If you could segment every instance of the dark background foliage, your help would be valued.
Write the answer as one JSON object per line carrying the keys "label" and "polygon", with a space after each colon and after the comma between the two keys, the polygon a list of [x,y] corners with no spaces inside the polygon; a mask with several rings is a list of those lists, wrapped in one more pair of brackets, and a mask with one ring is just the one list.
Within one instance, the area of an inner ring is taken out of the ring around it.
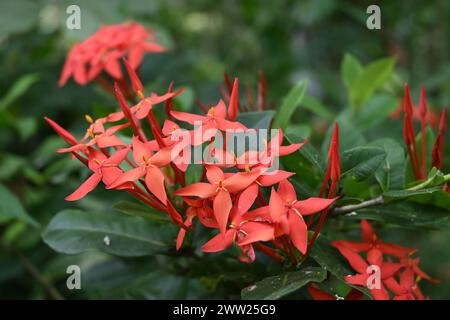
{"label": "dark background foliage", "polygon": [[[77,134],[86,127],[84,113],[100,116],[118,108],[115,100],[93,85],[81,87],[71,81],[62,89],[56,85],[66,55],[72,44],[89,36],[102,24],[117,23],[132,19],[153,28],[161,42],[170,49],[166,54],[146,55],[140,71],[144,84],[153,91],[163,92],[171,80],[186,90],[177,102],[185,110],[195,110],[194,98],[198,98],[205,103],[214,103],[221,96],[217,85],[222,82],[224,69],[255,89],[259,70],[264,71],[267,79],[269,100],[277,107],[293,84],[302,79],[308,79],[308,93],[320,100],[331,114],[336,115],[347,108],[349,104],[345,88],[340,76],[340,65],[345,53],[349,52],[365,64],[383,57],[394,56],[397,62],[395,75],[390,93],[401,98],[403,81],[409,82],[416,101],[421,83],[426,86],[431,108],[437,111],[450,103],[450,64],[449,55],[450,23],[450,1],[386,1],[379,3],[382,15],[382,30],[366,29],[366,7],[373,2],[320,0],[310,1],[189,1],[177,0],[145,1],[44,1],[9,0],[0,2],[0,161],[0,183],[14,193],[26,211],[39,225],[20,220],[0,219],[0,298],[50,298],[47,282],[36,277],[36,273],[46,278],[68,298],[109,298],[113,297],[142,298],[194,298],[198,297],[237,298],[245,285],[272,273],[276,266],[263,267],[266,261],[259,261],[250,266],[240,264],[230,255],[207,255],[196,261],[191,252],[135,259],[124,259],[94,252],[73,256],[60,255],[51,250],[41,239],[41,231],[56,212],[68,208],[110,211],[114,200],[124,197],[121,193],[98,190],[78,203],[68,203],[63,200],[82,180],[86,173],[79,164],[53,152],[63,144],[42,119],[45,114]],[[423,269],[444,281],[438,285],[424,284],[424,291],[433,298],[449,298],[450,252],[448,248],[448,232],[386,228],[381,235],[403,245],[419,248]],[[310,111],[299,109],[292,118],[308,132],[313,132],[312,141],[318,146],[329,123]],[[87,270],[84,291],[72,292],[65,289],[66,265],[78,264]],[[369,141],[387,134],[401,142],[402,120],[387,120],[365,133]],[[65,26],[66,6],[75,2],[81,6],[81,30],[68,30]],[[5,98],[15,85],[18,92],[12,99]],[[448,170],[449,153],[448,145],[446,150]],[[9,201],[2,193],[1,202]]]}

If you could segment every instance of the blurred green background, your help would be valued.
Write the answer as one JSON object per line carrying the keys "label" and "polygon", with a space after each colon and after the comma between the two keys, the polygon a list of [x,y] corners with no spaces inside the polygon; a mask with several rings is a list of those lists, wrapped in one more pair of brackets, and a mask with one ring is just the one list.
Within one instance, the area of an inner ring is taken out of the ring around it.
{"label": "blurred green background", "polygon": [[[64,88],[58,88],[57,83],[66,54],[74,42],[82,40],[95,32],[100,25],[134,20],[154,29],[160,42],[170,49],[166,54],[146,55],[140,71],[144,82],[152,91],[163,92],[172,80],[185,90],[178,102],[185,110],[194,110],[196,97],[205,103],[215,103],[220,96],[218,84],[223,82],[223,70],[239,77],[242,84],[248,82],[256,91],[258,71],[264,71],[267,79],[269,100],[278,106],[282,98],[299,79],[308,79],[308,93],[322,102],[332,114],[337,114],[348,106],[347,95],[340,74],[340,65],[345,53],[351,53],[365,64],[390,55],[396,57],[396,72],[390,92],[400,98],[403,81],[409,82],[416,102],[421,83],[426,87],[431,108],[437,111],[450,104],[450,23],[450,1],[380,1],[382,30],[367,30],[366,25],[366,8],[374,1],[276,1],[262,0],[240,1],[173,0],[149,1],[46,1],[4,0],[0,4],[0,182],[10,192],[0,189],[0,207],[7,208],[12,192],[35,222],[0,219],[0,298],[50,298],[47,279],[68,298],[146,297],[157,298],[236,297],[228,292],[238,293],[247,274],[263,267],[257,263],[251,267],[227,260],[219,262],[236,273],[223,285],[206,280],[201,283],[215,293],[205,293],[204,289],[193,290],[198,284],[172,277],[160,285],[157,273],[142,279],[124,295],[121,291],[131,280],[131,274],[143,274],[150,269],[155,272],[163,265],[177,264],[183,267],[184,257],[141,259],[126,260],[95,253],[72,256],[58,255],[42,242],[40,232],[56,212],[69,207],[110,211],[113,202],[125,195],[97,190],[77,203],[64,202],[64,197],[77,187],[86,174],[78,163],[54,152],[62,143],[43,120],[45,114],[79,136],[87,125],[83,114],[101,116],[118,108],[116,101],[92,84],[80,87],[71,80]],[[450,298],[450,254],[447,233],[393,229],[383,233],[400,244],[419,248],[423,269],[444,281],[438,285],[424,284],[424,292],[435,299]],[[304,109],[294,115],[295,120],[313,133],[313,142],[321,140],[328,124],[324,119]],[[86,290],[72,292],[65,289],[65,267],[73,263],[80,264],[87,273]],[[402,121],[388,120],[383,124],[367,132],[368,139],[384,136],[387,131],[401,140]],[[67,6],[75,3],[81,7],[81,30],[69,30],[65,27]],[[144,294],[139,289],[149,285],[160,289]],[[214,261],[207,257],[204,263],[214,269]],[[36,273],[46,279],[36,280]]]}

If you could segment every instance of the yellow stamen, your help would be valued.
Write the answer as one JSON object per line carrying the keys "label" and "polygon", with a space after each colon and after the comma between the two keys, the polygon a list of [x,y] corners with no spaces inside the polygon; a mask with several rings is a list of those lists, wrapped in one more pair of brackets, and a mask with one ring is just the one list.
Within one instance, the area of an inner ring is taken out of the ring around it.
{"label": "yellow stamen", "polygon": [[145,97],[142,91],[140,90],[138,90],[137,93],[138,97],[142,100],[146,99],[145,98]]}
{"label": "yellow stamen", "polygon": [[93,118],[89,115],[87,114],[86,113],[85,118],[89,123],[93,124],[94,122]]}
{"label": "yellow stamen", "polygon": [[95,137],[95,136],[92,129],[88,129],[87,132],[87,133],[93,140]]}

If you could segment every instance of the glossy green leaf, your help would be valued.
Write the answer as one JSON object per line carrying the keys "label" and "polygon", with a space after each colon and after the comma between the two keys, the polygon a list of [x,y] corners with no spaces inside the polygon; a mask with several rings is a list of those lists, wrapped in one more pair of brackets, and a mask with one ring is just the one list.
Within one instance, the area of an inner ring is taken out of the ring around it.
{"label": "glossy green leaf", "polygon": [[307,268],[300,270],[266,278],[248,287],[244,288],[241,292],[242,299],[249,300],[272,300],[279,299],[287,295],[296,291],[311,282],[320,282],[326,279],[326,272],[324,269],[316,267],[307,267]]}
{"label": "glossy green leaf", "polygon": [[[359,146],[367,145],[367,141],[361,132],[352,122],[351,117],[350,110],[345,110],[338,116],[336,120],[339,124],[339,145],[341,153],[346,150]],[[327,158],[332,134],[334,129],[334,123],[329,126],[325,136],[322,143],[321,150],[322,154]]]}
{"label": "glossy green leaf", "polygon": [[407,202],[409,203],[391,203],[384,206],[376,206],[369,208],[359,210],[355,213],[350,213],[345,216],[346,219],[365,219],[372,220],[401,227],[401,228],[416,229],[414,228],[421,229],[425,228],[430,229],[441,230],[447,232],[450,230],[450,214],[448,210],[427,205],[422,205],[415,203]]}
{"label": "glossy green leaf", "polygon": [[259,129],[269,129],[269,128],[276,111],[268,110],[260,112],[260,111],[240,113],[237,116],[236,121],[237,121],[243,124],[248,128]]}
{"label": "glossy green leaf", "polygon": [[301,103],[305,95],[307,85],[307,81],[301,81],[296,84],[284,98],[280,108],[277,112],[273,124],[273,128],[278,128],[285,129],[289,123],[289,121],[296,109]]}
{"label": "glossy green leaf", "polygon": [[[321,173],[325,172],[326,168],[326,164],[322,156],[318,150],[310,143],[306,143],[303,147],[300,148],[297,152],[316,168],[320,170]],[[306,137],[301,136],[301,132],[287,129],[285,136],[289,143],[299,143],[305,141]]]}
{"label": "glossy green leaf", "polygon": [[160,252],[166,251],[174,247],[174,242],[176,229],[172,225],[164,226],[154,224],[142,218],[136,217],[126,216],[119,213],[111,212],[106,213],[86,212],[76,210],[65,210],[58,213],[50,222],[42,234],[43,239],[51,248],[60,253],[75,254],[87,251],[96,250],[120,256],[131,257],[150,255]]}
{"label": "glossy green leaf", "polygon": [[345,151],[341,156],[342,175],[348,175],[354,179],[358,181],[364,180],[373,174],[380,166],[386,157],[386,152],[382,148],[376,147],[365,146],[363,147],[358,147]]}
{"label": "glossy green leaf", "polygon": [[159,212],[151,208],[141,205],[142,204],[126,201],[122,201],[113,205],[113,209],[128,215],[140,217],[150,220],[158,222],[169,222],[171,221],[167,214],[163,213],[164,212]]}
{"label": "glossy green leaf", "polygon": [[403,147],[398,144],[395,140],[388,138],[376,140],[370,144],[373,146],[383,148],[387,155],[383,162],[375,172],[375,177],[380,185],[383,191],[387,191],[393,189],[403,189],[405,182],[405,161],[406,161]]}

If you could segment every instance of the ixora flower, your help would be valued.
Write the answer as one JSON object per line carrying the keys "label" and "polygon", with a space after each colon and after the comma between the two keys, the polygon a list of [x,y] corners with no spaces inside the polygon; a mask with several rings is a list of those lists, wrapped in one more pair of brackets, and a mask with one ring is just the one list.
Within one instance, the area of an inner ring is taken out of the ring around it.
{"label": "ixora flower", "polygon": [[[357,273],[356,275],[349,275],[345,277],[346,281],[354,285],[369,287],[368,283],[373,276],[370,267],[374,266],[380,269],[379,277],[380,284],[378,288],[371,288],[370,291],[373,298],[377,300],[387,300],[391,298],[389,290],[394,294],[393,299],[424,299],[417,284],[422,278],[434,283],[438,282],[422,271],[419,267],[419,258],[410,258],[416,249],[402,247],[398,245],[381,241],[370,224],[365,220],[361,220],[362,237],[365,242],[355,242],[343,240],[334,241],[330,244],[338,249],[341,254],[346,258],[350,265]],[[365,259],[359,254],[366,251],[366,257]],[[413,278],[416,273],[417,278]]]}
{"label": "ixora flower", "polygon": [[128,22],[120,24],[103,26],[94,34],[83,42],[75,44],[72,48],[65,62],[58,85],[63,86],[72,75],[77,84],[83,85],[95,79],[103,71],[107,72],[113,79],[119,80],[123,78],[120,63],[120,59],[124,57],[128,59],[130,65],[134,70],[139,66],[143,58],[145,52],[161,52],[165,50],[163,47],[155,42],[152,31],[135,22]]}

